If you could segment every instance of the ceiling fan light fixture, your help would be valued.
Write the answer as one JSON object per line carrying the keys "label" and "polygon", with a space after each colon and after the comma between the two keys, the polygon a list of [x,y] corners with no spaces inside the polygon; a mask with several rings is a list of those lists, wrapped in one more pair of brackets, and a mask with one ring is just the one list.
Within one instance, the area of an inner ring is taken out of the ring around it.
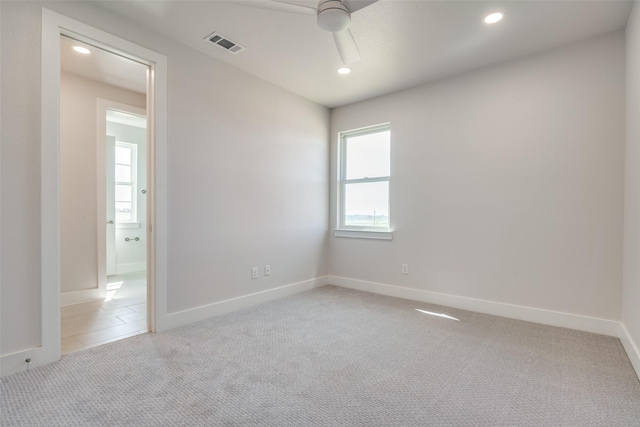
{"label": "ceiling fan light fixture", "polygon": [[351,71],[352,71],[350,67],[341,67],[337,69],[337,72],[342,75],[345,75],[351,73]]}
{"label": "ceiling fan light fixture", "polygon": [[351,21],[350,11],[338,0],[327,0],[318,5],[317,16],[317,23],[320,28],[330,32],[339,32],[349,28]]}
{"label": "ceiling fan light fixture", "polygon": [[484,22],[488,24],[492,24],[496,23],[500,21],[504,18],[504,13],[502,12],[494,12],[484,17]]}

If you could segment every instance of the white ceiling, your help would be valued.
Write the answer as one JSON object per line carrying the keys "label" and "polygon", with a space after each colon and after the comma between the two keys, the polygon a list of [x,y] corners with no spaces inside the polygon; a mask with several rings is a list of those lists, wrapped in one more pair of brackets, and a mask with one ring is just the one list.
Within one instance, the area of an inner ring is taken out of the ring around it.
{"label": "white ceiling", "polygon": [[[341,64],[331,35],[317,27],[314,16],[278,12],[241,5],[233,0],[201,1],[117,1],[103,0],[94,3],[143,27],[172,38],[324,106],[335,107],[370,98],[586,38],[623,29],[632,6],[632,1],[607,0],[601,1],[555,1],[541,0],[481,1],[381,0],[353,14],[351,29],[360,49],[362,60],[352,65],[353,72],[347,76],[337,75],[336,70]],[[204,40],[214,30],[247,48],[235,56]],[[490,26],[481,21],[485,15],[497,9],[507,14],[503,22]],[[299,3],[315,6],[316,0],[295,0]],[[249,0],[259,2],[271,0]]]}
{"label": "white ceiling", "polygon": [[[128,59],[105,51],[82,42],[61,36],[61,70],[89,79],[94,80],[140,93],[146,93],[147,66]],[[88,48],[91,52],[88,56],[73,51],[73,46],[80,46]]]}

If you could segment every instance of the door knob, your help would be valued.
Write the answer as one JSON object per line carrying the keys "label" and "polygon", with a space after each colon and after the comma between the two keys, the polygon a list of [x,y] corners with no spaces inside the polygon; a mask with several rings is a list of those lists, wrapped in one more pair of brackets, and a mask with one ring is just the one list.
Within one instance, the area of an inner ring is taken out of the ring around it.
{"label": "door knob", "polygon": [[108,222],[107,220],[107,224],[114,224],[114,221],[113,220],[109,220]]}

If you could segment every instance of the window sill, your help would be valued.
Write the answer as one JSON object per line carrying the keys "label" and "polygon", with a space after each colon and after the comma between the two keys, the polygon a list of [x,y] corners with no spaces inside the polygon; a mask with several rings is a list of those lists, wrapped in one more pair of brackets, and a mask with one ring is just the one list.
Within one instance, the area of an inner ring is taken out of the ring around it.
{"label": "window sill", "polygon": [[136,222],[134,223],[116,223],[116,229],[129,229],[140,228],[140,223]]}
{"label": "window sill", "polygon": [[334,237],[358,238],[365,239],[392,240],[393,235],[392,231],[372,230],[364,230],[342,229],[338,229],[334,230]]}

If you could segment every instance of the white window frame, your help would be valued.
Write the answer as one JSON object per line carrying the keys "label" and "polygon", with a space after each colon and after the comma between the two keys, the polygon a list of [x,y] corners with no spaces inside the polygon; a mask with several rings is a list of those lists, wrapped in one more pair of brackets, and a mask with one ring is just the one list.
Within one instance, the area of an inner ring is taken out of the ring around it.
{"label": "white window frame", "polygon": [[137,159],[137,152],[138,148],[137,144],[120,141],[116,141],[115,146],[125,147],[131,149],[131,157],[130,161],[131,173],[131,181],[127,182],[117,181],[114,175],[114,185],[127,185],[131,187],[131,220],[125,221],[118,220],[116,215],[116,224],[125,225],[123,224],[135,225],[139,224],[138,220],[137,191],[138,182]]}
{"label": "white window frame", "polygon": [[[385,123],[377,125],[359,129],[342,132],[339,133],[338,144],[338,191],[337,228],[334,235],[337,237],[347,237],[392,240],[391,217],[391,170],[389,176],[369,177],[354,179],[346,179],[347,173],[347,140],[352,137],[367,135],[391,130],[391,123]],[[389,191],[389,200],[387,200],[387,204],[389,212],[388,219],[388,226],[361,226],[345,225],[345,206],[346,188],[348,184],[369,183],[375,183],[377,182],[387,182]]]}

